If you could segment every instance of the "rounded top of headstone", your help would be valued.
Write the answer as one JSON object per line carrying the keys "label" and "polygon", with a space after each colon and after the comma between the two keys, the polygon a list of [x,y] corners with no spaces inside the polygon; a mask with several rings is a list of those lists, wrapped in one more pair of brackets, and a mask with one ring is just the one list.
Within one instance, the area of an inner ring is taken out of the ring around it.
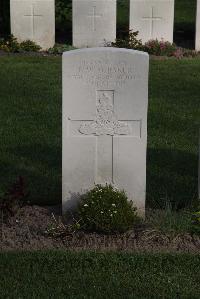
{"label": "rounded top of headstone", "polygon": [[67,51],[63,53],[63,56],[67,56],[72,54],[93,53],[112,53],[114,54],[121,53],[135,55],[140,55],[144,57],[144,56],[149,57],[149,54],[145,52],[136,50],[122,48],[106,47],[97,47],[95,48],[84,48]]}

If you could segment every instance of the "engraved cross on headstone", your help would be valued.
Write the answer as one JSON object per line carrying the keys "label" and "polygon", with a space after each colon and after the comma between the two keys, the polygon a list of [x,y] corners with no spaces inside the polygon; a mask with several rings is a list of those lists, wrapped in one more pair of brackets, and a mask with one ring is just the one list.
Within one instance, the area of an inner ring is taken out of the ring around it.
{"label": "engraved cross on headstone", "polygon": [[155,17],[154,14],[154,8],[152,5],[151,9],[151,13],[150,11],[151,16],[149,17],[142,17],[142,20],[146,21],[150,21],[150,38],[153,38],[154,30],[154,22],[157,21],[161,21],[162,19],[162,17]]}
{"label": "engraved cross on headstone", "polygon": [[114,90],[99,90],[96,92],[97,96],[97,107],[96,116],[94,120],[73,120],[70,117],[69,122],[70,122],[69,127],[70,135],[74,135],[82,138],[87,135],[89,137],[94,136],[96,139],[95,164],[95,184],[101,184],[110,183],[114,184],[114,138],[127,137],[136,137],[141,138],[141,128],[142,120],[118,120],[115,114],[114,107]]}
{"label": "engraved cross on headstone", "polygon": [[96,31],[96,18],[102,17],[102,14],[97,14],[96,11],[96,6],[93,6],[93,11],[91,15],[90,14],[87,16],[92,18],[92,25],[93,31]]}
{"label": "engraved cross on headstone", "polygon": [[33,3],[31,6],[31,13],[23,16],[26,17],[30,17],[31,19],[31,25],[32,35],[32,39],[34,39],[35,33],[35,18],[38,17],[43,17],[43,15],[37,14],[35,12],[35,7]]}

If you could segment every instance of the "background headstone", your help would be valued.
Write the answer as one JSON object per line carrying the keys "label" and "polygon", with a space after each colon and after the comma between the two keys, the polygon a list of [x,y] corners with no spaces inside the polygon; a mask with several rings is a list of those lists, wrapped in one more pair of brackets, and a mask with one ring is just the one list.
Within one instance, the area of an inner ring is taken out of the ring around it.
{"label": "background headstone", "polygon": [[143,44],[149,40],[154,39],[162,40],[162,39],[166,41],[173,42],[174,13],[174,0],[130,0],[130,30],[139,31],[138,38],[142,40]]}
{"label": "background headstone", "polygon": [[198,199],[200,199],[200,129],[199,131],[199,158],[198,173]]}
{"label": "background headstone", "polygon": [[197,8],[196,23],[196,38],[195,49],[198,51],[200,51],[200,0],[197,0]]}
{"label": "background headstone", "polygon": [[73,45],[76,47],[93,47],[104,46],[106,41],[107,42],[115,41],[116,37],[116,0],[73,0]]}
{"label": "background headstone", "polygon": [[31,40],[33,41],[42,47],[42,49],[47,49],[54,46],[55,42],[55,1],[53,0],[10,0],[11,22],[11,33],[21,42],[25,40]]}
{"label": "background headstone", "polygon": [[63,57],[63,211],[75,207],[80,195],[89,189],[93,188],[95,184],[112,184],[118,188],[126,191],[130,200],[134,201],[139,210],[140,214],[145,214],[146,168],[147,124],[148,92],[148,69],[149,59],[148,54],[132,50],[111,48],[93,48],[64,52]]}

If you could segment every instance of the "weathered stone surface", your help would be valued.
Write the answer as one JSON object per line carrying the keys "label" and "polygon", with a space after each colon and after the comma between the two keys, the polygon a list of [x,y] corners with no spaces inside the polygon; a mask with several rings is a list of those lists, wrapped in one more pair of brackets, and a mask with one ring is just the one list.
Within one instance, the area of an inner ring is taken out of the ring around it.
{"label": "weathered stone surface", "polygon": [[107,42],[115,41],[116,37],[116,0],[73,0],[73,45],[78,48],[85,47],[93,47],[104,46],[106,41]]}
{"label": "weathered stone surface", "polygon": [[31,40],[33,41],[42,47],[42,49],[47,49],[54,46],[55,42],[55,0],[10,0],[11,24],[11,33],[21,42],[25,40]]}
{"label": "weathered stone surface", "polygon": [[129,199],[134,201],[141,214],[145,211],[146,165],[147,123],[148,89],[148,67],[149,59],[148,54],[131,50],[111,48],[93,48],[72,51],[63,53],[63,207],[64,211],[75,206],[80,195],[89,189],[93,188],[95,184],[112,184],[119,189],[123,189],[127,192]]}
{"label": "weathered stone surface", "polygon": [[198,197],[200,200],[200,129],[199,131],[199,158],[198,173]]}
{"label": "weathered stone surface", "polygon": [[195,49],[198,51],[200,51],[200,0],[197,0],[197,7],[196,22],[196,38]]}
{"label": "weathered stone surface", "polygon": [[173,37],[174,15],[174,0],[130,0],[130,29],[136,31],[140,31],[138,36],[142,41],[144,43],[152,39],[164,40],[166,41],[173,42]]}

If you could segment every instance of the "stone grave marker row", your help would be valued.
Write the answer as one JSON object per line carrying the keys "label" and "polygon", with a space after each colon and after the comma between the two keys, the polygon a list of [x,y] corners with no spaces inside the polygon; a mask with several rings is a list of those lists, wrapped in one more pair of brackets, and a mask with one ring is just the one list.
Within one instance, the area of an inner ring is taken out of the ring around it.
{"label": "stone grave marker row", "polygon": [[[116,41],[116,23],[117,5],[116,0],[73,0],[73,45],[76,47],[94,47],[103,46],[107,43]],[[55,0],[10,0],[11,24],[11,33],[21,41],[29,39],[34,41],[42,47],[42,49],[47,49],[51,47],[55,44]],[[139,31],[139,37],[143,43],[151,39],[158,39],[173,42],[174,6],[174,0],[130,0],[130,30]],[[196,35],[196,50],[200,50],[200,0],[197,0]]]}

